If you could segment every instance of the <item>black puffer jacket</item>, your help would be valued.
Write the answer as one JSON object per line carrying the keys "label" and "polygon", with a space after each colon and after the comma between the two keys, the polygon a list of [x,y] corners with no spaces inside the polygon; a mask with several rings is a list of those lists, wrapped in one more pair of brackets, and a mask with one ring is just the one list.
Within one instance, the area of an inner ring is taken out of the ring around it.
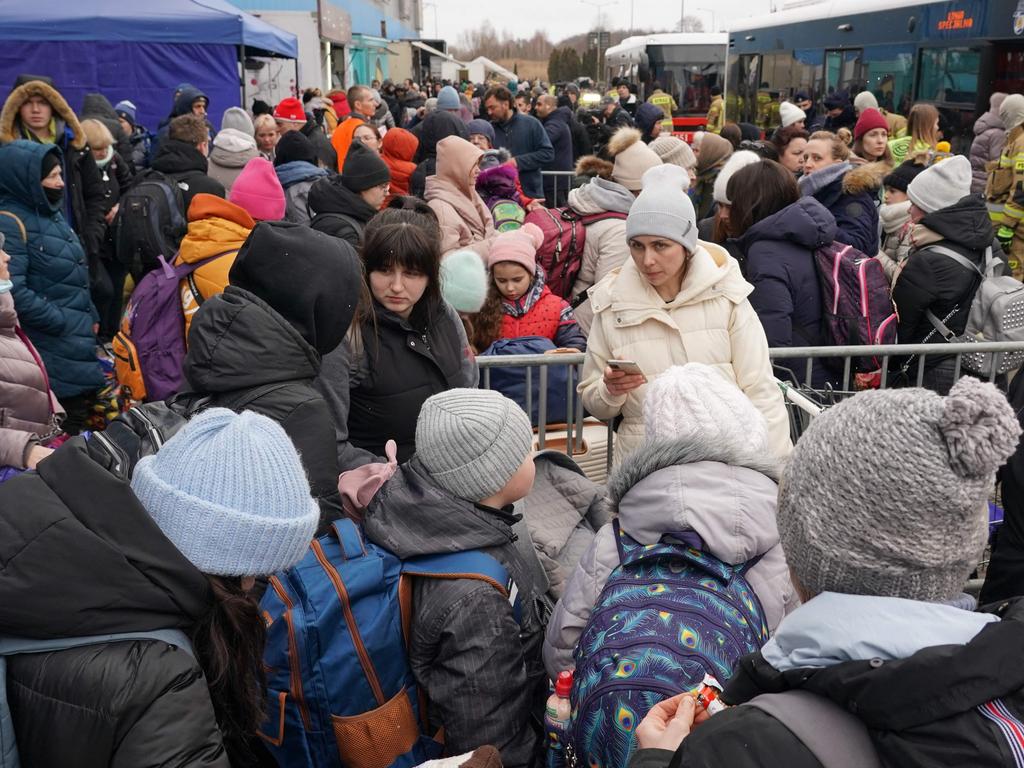
{"label": "black puffer jacket", "polygon": [[248,392],[277,382],[282,385],[246,404],[244,408],[267,416],[281,425],[299,452],[309,479],[312,493],[320,505],[322,521],[333,520],[342,513],[337,487],[338,470],[334,444],[334,429],[331,414],[323,398],[311,383],[320,374],[321,356],[287,320],[258,297],[236,286],[229,285],[222,294],[205,301],[192,321],[188,339],[189,349],[182,369],[193,392],[214,396],[214,404],[228,405]]}
{"label": "black puffer jacket", "polygon": [[317,384],[329,404],[334,419],[339,468],[343,471],[382,459],[386,442],[390,439],[397,441],[399,462],[409,459],[415,451],[415,428],[421,405],[432,395],[458,387],[476,387],[478,382],[477,366],[470,352],[463,324],[450,306],[443,302],[428,308],[426,322],[413,324],[373,302],[375,318],[369,318],[333,352],[324,357],[323,370]]}
{"label": "black puffer jacket", "polygon": [[208,175],[208,162],[206,157],[194,146],[182,141],[168,138],[161,142],[159,150],[151,164],[152,169],[164,174],[176,182],[182,190],[184,209],[186,213],[195,194],[206,193],[225,198],[227,194],[222,184]]}
{"label": "black puffer jacket", "polygon": [[[925,313],[930,309],[940,320],[948,318],[945,324],[957,334],[962,333],[966,325],[972,300],[981,281],[980,276],[946,256],[933,250],[930,245],[939,245],[952,249],[980,266],[987,248],[993,245],[994,231],[984,202],[979,195],[968,195],[953,205],[925,216],[914,230],[912,237],[927,244],[912,250],[893,288],[893,298],[899,317],[898,337],[901,343],[923,343],[930,333],[929,343],[946,344],[944,338],[934,330]],[[927,356],[925,366],[930,367],[945,359],[941,356]]]}
{"label": "black puffer jacket", "polygon": [[[855,715],[865,724],[883,766],[1010,768],[1019,764],[1019,735],[1014,748],[998,724],[981,710],[983,706],[995,701],[1004,725],[1021,733],[1020,719],[1024,716],[1024,665],[1020,665],[1020,649],[1024,643],[1024,602],[1020,598],[991,606],[1003,619],[987,625],[969,643],[929,646],[906,658],[883,662],[879,660],[851,661],[824,668],[798,668],[779,673],[758,653],[744,658],[726,687],[724,698],[731,704],[741,704],[760,694],[798,689],[826,697]],[[692,731],[675,754],[662,750],[641,750],[635,754],[629,768],[776,768],[823,768],[820,762],[780,721],[755,707],[736,706],[713,717]]]}
{"label": "black puffer jacket", "polygon": [[311,228],[346,241],[356,249],[361,245],[363,229],[377,211],[358,194],[344,186],[341,174],[316,180],[310,188],[307,205],[314,216],[310,223]]}
{"label": "black puffer jacket", "polygon": [[[0,587],[0,623],[5,635],[54,638],[178,628],[188,632],[213,605],[208,581],[164,535],[127,486],[90,459],[84,439],[76,437],[31,472],[0,485],[0,559],[4,564]],[[97,768],[109,766],[179,766],[228,768],[229,764],[201,668],[188,652],[155,640],[134,640],[7,658],[7,689],[22,765]]]}
{"label": "black puffer jacket", "polygon": [[469,136],[466,124],[453,113],[444,111],[435,111],[426,117],[418,127],[419,131],[412,131],[419,137],[419,143],[414,160],[418,166],[411,176],[410,189],[412,195],[424,198],[426,178],[436,173],[437,145],[440,141],[449,136],[455,135],[468,140]]}

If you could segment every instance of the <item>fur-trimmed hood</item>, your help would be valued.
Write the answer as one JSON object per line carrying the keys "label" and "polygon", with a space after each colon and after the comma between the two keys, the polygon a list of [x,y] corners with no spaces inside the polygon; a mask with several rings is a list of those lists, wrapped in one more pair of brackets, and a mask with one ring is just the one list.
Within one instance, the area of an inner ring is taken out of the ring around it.
{"label": "fur-trimmed hood", "polygon": [[575,174],[578,176],[584,176],[597,177],[610,180],[614,169],[613,163],[593,155],[587,155],[579,158],[575,167]]}
{"label": "fur-trimmed hood", "polygon": [[20,109],[32,96],[43,97],[51,106],[56,117],[63,121],[72,134],[71,146],[75,149],[82,150],[87,146],[87,139],[77,117],[64,98],[56,89],[41,81],[30,81],[14,89],[7,98],[0,113],[0,143],[4,144],[22,138],[16,126]]}
{"label": "fur-trimmed hood", "polygon": [[641,544],[654,544],[666,533],[695,532],[716,557],[732,565],[748,561],[776,546],[780,540],[775,519],[779,465],[731,444],[679,440],[648,443],[625,459],[608,480],[604,511],[618,516],[624,529]]}
{"label": "fur-trimmed hood", "polygon": [[848,194],[854,195],[862,193],[872,194],[881,188],[884,177],[892,171],[892,167],[884,162],[870,162],[853,167],[843,178],[843,191]]}
{"label": "fur-trimmed hood", "polygon": [[606,146],[605,151],[608,156],[614,158],[633,145],[642,140],[642,135],[639,129],[630,127],[621,127],[614,132],[611,137]]}

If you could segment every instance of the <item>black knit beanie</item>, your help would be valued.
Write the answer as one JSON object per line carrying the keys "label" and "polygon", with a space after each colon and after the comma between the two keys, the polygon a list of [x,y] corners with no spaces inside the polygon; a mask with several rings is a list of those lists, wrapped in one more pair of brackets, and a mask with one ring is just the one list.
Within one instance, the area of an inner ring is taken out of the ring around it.
{"label": "black knit beanie", "polygon": [[318,158],[316,149],[306,136],[298,131],[289,131],[282,136],[275,148],[274,166],[276,167],[292,161],[304,161],[317,166]]}
{"label": "black knit beanie", "polygon": [[58,151],[49,151],[43,157],[41,165],[41,173],[40,180],[44,179],[51,173],[53,169],[61,164],[60,156]]}
{"label": "black knit beanie", "polygon": [[911,160],[908,160],[898,166],[883,178],[883,186],[906,192],[910,183],[925,169],[924,165],[918,164]]}
{"label": "black knit beanie", "polygon": [[341,176],[342,182],[347,189],[356,193],[390,182],[390,170],[381,157],[375,152],[358,141],[353,141],[350,147],[344,163]]}

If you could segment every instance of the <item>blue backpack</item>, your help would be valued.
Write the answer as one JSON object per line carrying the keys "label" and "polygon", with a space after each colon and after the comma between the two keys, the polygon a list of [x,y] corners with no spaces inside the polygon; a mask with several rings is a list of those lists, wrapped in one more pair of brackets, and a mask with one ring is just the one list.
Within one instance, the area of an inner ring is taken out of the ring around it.
{"label": "blue backpack", "polygon": [[[530,408],[527,412],[527,369],[522,367],[490,368],[490,388],[518,403],[529,415],[534,426],[539,426],[539,414],[540,374],[538,368],[532,368],[530,385],[531,395]],[[567,422],[567,406],[570,366],[555,365],[548,367],[547,381],[546,422],[550,424]],[[550,339],[540,336],[529,336],[510,339],[497,339],[481,355],[485,356],[542,354],[557,347]],[[577,377],[573,368],[573,386]]]}
{"label": "blue backpack", "polygon": [[710,554],[670,539],[644,547],[620,530],[617,519],[613,522],[621,564],[611,573],[574,652],[576,669],[571,697],[573,717],[571,739],[579,765],[595,768],[617,768],[627,765],[636,746],[635,730],[648,711],[661,700],[700,686],[706,673],[725,683],[742,656],[759,650],[768,638],[768,629],[759,601],[743,575],[757,560],[736,567],[727,565]]}
{"label": "blue backpack", "polygon": [[355,522],[345,519],[334,522],[332,530],[314,540],[307,555],[294,567],[271,577],[260,606],[267,630],[264,664],[267,671],[267,717],[259,733],[280,767],[408,768],[439,756],[444,746],[429,734],[423,692],[418,690],[407,658],[407,641],[413,612],[411,578],[472,578],[490,583],[512,602],[518,620],[518,592],[503,565],[485,553],[474,551],[420,557],[402,561],[392,553],[363,539]]}

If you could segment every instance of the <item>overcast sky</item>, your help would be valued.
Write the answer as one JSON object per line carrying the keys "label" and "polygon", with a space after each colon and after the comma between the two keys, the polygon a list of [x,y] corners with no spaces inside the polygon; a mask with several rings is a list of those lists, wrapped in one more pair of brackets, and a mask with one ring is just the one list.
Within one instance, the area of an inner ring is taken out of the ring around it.
{"label": "overcast sky", "polygon": [[[423,16],[425,37],[433,37],[435,33],[435,11],[438,36],[454,46],[462,31],[478,27],[485,17],[498,30],[507,29],[517,36],[529,38],[537,28],[544,29],[553,40],[594,29],[599,10],[594,6],[578,0],[424,0]],[[605,4],[607,0],[593,0],[602,4],[601,12],[610,28],[629,29],[631,8],[634,28],[669,29],[678,22],[682,3],[675,0],[618,0],[613,4]],[[711,29],[711,13],[705,9],[715,9],[715,25],[721,28],[727,25],[728,17],[740,17],[765,14],[769,9],[769,0],[685,0],[686,15],[701,17],[707,30]]]}

